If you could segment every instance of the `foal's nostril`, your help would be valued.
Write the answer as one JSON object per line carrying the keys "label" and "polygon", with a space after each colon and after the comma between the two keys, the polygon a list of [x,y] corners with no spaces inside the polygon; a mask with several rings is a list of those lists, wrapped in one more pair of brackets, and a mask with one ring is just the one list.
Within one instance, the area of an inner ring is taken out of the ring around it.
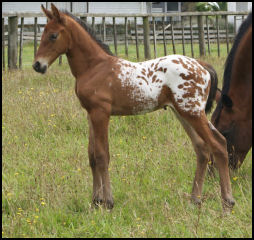
{"label": "foal's nostril", "polygon": [[33,67],[35,71],[39,71],[40,69],[40,62],[36,61],[33,65]]}
{"label": "foal's nostril", "polygon": [[47,64],[44,64],[39,61],[36,61],[33,65],[34,70],[37,72],[44,74],[46,72],[47,68]]}

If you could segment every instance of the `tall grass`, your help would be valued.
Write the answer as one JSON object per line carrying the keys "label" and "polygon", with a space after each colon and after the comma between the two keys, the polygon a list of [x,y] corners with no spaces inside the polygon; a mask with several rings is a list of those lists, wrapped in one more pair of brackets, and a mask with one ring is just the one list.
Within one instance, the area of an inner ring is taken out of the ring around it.
{"label": "tall grass", "polygon": [[[110,174],[115,206],[112,211],[91,208],[92,186],[92,177],[87,157],[88,129],[86,114],[74,93],[74,79],[65,60],[61,67],[56,62],[48,71],[46,75],[35,73],[30,66],[32,62],[32,47],[28,45],[25,49],[23,71],[2,72],[2,141],[3,158],[2,167],[2,237],[198,237],[252,237],[252,152],[250,151],[241,168],[231,174],[232,189],[236,204],[229,217],[222,214],[218,174],[214,179],[207,176],[204,186],[202,207],[198,208],[190,203],[190,195],[196,164],[195,156],[191,143],[180,124],[170,110],[160,110],[146,115],[122,117],[111,117],[110,124],[109,139],[111,160],[110,165]],[[203,58],[214,66],[218,73],[221,84],[226,53],[221,59],[215,56]],[[129,59],[135,60],[135,55],[130,51],[136,47],[130,47]],[[124,56],[124,49],[119,47],[119,55]],[[163,52],[161,46],[158,51]]]}

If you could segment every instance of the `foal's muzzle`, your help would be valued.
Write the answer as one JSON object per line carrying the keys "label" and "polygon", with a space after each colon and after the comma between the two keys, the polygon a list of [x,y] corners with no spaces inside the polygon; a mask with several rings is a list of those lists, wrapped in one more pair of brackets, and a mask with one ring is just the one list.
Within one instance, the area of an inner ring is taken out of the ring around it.
{"label": "foal's muzzle", "polygon": [[44,74],[45,73],[47,69],[47,65],[43,65],[38,61],[36,61],[33,65],[34,70],[37,72]]}

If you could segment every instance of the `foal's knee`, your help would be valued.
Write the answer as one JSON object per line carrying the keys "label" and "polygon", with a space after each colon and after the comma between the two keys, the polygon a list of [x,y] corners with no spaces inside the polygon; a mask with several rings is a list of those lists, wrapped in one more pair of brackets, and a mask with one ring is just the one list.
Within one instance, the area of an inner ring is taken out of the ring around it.
{"label": "foal's knee", "polygon": [[198,157],[198,160],[202,162],[203,162],[207,161],[209,152],[208,151],[207,145],[206,145],[204,141],[200,141],[196,142],[196,143],[194,147],[196,153]]}
{"label": "foal's knee", "polygon": [[92,164],[94,168],[95,167],[98,168],[102,170],[106,170],[108,166],[108,164],[107,155],[103,153],[101,153],[97,154],[99,153],[95,154],[94,155]]}
{"label": "foal's knee", "polygon": [[228,166],[228,155],[226,146],[220,145],[216,145],[218,146],[214,147],[212,152],[214,157],[215,157],[215,162],[216,166],[222,165],[227,166]]}
{"label": "foal's knee", "polygon": [[89,163],[90,167],[93,169],[94,169],[96,164],[94,156],[94,152],[92,151],[88,151]]}
{"label": "foal's knee", "polygon": [[211,128],[214,137],[219,144],[224,148],[228,147],[227,146],[227,143],[226,138],[212,125],[209,121],[210,130]]}

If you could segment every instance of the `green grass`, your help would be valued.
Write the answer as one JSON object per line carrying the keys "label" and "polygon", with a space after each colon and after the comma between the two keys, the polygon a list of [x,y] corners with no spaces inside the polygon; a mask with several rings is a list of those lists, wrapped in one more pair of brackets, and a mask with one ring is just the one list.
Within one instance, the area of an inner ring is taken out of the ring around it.
{"label": "green grass", "polygon": [[[252,237],[252,151],[250,151],[241,168],[232,174],[231,180],[233,193],[236,203],[232,214],[225,217],[222,213],[218,174],[214,179],[207,176],[204,186],[202,207],[199,209],[190,203],[190,194],[196,166],[195,156],[191,143],[180,124],[170,110],[160,110],[146,115],[123,117],[111,117],[109,139],[111,160],[110,165],[110,175],[115,205],[112,211],[91,208],[92,186],[92,176],[87,155],[88,129],[85,110],[82,109],[74,91],[75,81],[65,61],[61,67],[56,62],[48,71],[46,75],[35,73],[31,68],[34,49],[29,45],[24,47],[24,69],[20,71],[3,72],[2,79],[2,141],[2,237],[158,237]],[[212,56],[203,59],[213,65],[217,71],[221,82],[226,53],[220,58]],[[130,47],[129,59],[135,60],[135,47]],[[124,57],[124,47],[119,48],[119,55]],[[164,52],[160,45],[158,52]]]}

